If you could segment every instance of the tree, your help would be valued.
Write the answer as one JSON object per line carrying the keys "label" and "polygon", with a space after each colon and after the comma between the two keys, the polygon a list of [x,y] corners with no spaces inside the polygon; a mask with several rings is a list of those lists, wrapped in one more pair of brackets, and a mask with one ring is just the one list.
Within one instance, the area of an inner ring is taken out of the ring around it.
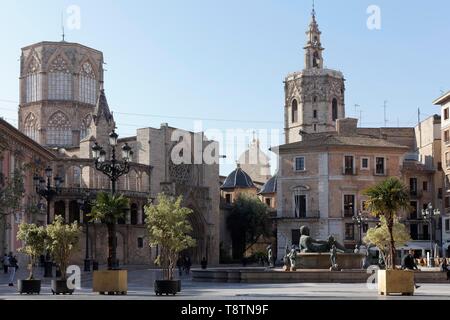
{"label": "tree", "polygon": [[387,269],[395,269],[395,259],[396,253],[394,231],[395,218],[400,210],[405,210],[410,208],[409,199],[409,194],[404,184],[399,179],[392,177],[364,191],[364,195],[368,196],[367,207],[371,214],[378,217],[384,217],[386,222],[386,226],[388,233],[389,244],[386,256],[386,265]]}
{"label": "tree", "polygon": [[88,216],[91,217],[91,221],[99,220],[107,225],[108,233],[108,267],[110,270],[115,268],[116,263],[116,226],[118,218],[124,218],[126,212],[129,208],[129,200],[121,194],[117,195],[111,195],[111,194],[102,192],[98,194],[93,206],[91,212]]}
{"label": "tree", "polygon": [[159,246],[159,254],[154,262],[163,268],[164,275],[166,280],[173,280],[173,273],[180,252],[188,248],[195,246],[196,242],[189,234],[192,230],[192,227],[187,219],[189,215],[193,212],[190,208],[182,207],[182,198],[181,196],[176,199],[162,193],[157,196],[156,204],[149,204],[145,207],[146,221],[148,232],[149,246]]}
{"label": "tree", "polygon": [[24,253],[29,256],[30,262],[30,271],[28,280],[34,280],[34,265],[37,260],[39,255],[43,253],[45,249],[47,237],[46,229],[42,226],[38,226],[34,224],[23,223],[19,225],[19,230],[17,234],[17,239],[23,241],[23,247],[17,250],[20,252]]}
{"label": "tree", "polygon": [[270,236],[271,232],[269,221],[269,212],[268,207],[255,196],[240,194],[232,206],[230,214],[227,219],[227,226],[231,234],[233,245],[233,254],[234,258],[241,258],[245,251],[258,241],[261,236]]}
{"label": "tree", "polygon": [[[384,261],[386,261],[386,257],[389,253],[390,239],[386,218],[382,216],[380,219],[380,224],[376,227],[369,229],[365,238],[364,237],[364,242],[369,245],[372,244],[378,248],[381,255]],[[397,246],[403,246],[408,243],[411,239],[410,235],[405,225],[399,222],[399,220],[396,216],[394,219],[393,232],[394,241]]]}
{"label": "tree", "polygon": [[81,229],[76,221],[71,224],[64,224],[64,220],[62,216],[56,216],[53,223],[47,226],[47,248],[50,252],[60,268],[62,280],[67,280],[67,269],[71,255],[78,244]]}
{"label": "tree", "polygon": [[17,212],[21,209],[22,201],[25,193],[24,180],[24,173],[27,167],[25,166],[22,168],[16,168],[10,178],[0,177],[0,182],[3,181],[0,185],[0,221],[2,228],[3,240],[2,238],[3,246],[3,253],[6,252],[6,238],[7,219],[12,215]]}

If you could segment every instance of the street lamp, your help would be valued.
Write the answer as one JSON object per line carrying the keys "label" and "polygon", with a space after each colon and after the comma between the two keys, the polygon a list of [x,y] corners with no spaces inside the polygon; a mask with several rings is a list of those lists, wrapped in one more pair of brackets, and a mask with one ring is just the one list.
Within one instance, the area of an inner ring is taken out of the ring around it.
{"label": "street lamp", "polygon": [[45,178],[41,177],[36,174],[33,178],[34,186],[37,194],[42,198],[46,199],[47,203],[47,224],[51,224],[50,217],[50,204],[52,200],[55,196],[61,192],[61,186],[64,181],[63,179],[57,175],[54,179],[54,187],[51,186],[51,180],[53,173],[52,167],[48,166],[45,170],[45,175],[47,179],[47,183]]}
{"label": "street lamp", "polygon": [[364,224],[368,221],[368,218],[364,217],[361,211],[359,211],[356,215],[352,217],[352,220],[358,225],[359,229],[359,241],[358,248],[360,248],[362,244],[362,240],[363,228]]}
{"label": "street lamp", "polygon": [[[132,149],[126,142],[122,148],[122,161],[117,160],[116,155],[116,149],[118,142],[118,134],[113,130],[109,136],[109,142],[111,150],[111,160],[107,161],[106,158],[106,151],[96,142],[92,148],[92,154],[95,161],[95,168],[107,176],[111,182],[111,190],[113,196],[116,191],[116,183],[119,178],[129,172],[129,164],[133,154]],[[111,255],[108,259],[108,269],[113,270],[118,268],[118,265],[116,257],[116,246],[117,244],[115,239],[116,229],[116,220],[112,226],[113,242]]]}
{"label": "street lamp", "polygon": [[[91,261],[89,257],[89,223],[88,219],[84,219],[84,222],[86,226],[85,250],[84,271],[89,273],[90,269]],[[82,198],[77,200],[77,201],[84,217],[90,205],[90,201],[91,195],[89,192],[83,192],[82,197]]]}
{"label": "street lamp", "polygon": [[430,228],[430,261],[429,265],[434,268],[434,263],[435,253],[433,250],[433,223],[434,217],[440,215],[440,210],[438,209],[433,209],[432,203],[429,203],[426,209],[421,210],[422,216],[423,218],[428,221]]}

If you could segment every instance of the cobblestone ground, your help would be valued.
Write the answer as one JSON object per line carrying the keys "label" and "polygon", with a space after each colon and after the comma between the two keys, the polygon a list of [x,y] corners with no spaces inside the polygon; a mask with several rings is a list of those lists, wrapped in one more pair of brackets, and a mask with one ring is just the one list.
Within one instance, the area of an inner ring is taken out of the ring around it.
{"label": "cobblestone ground", "polygon": [[[16,287],[8,287],[8,275],[0,274],[0,300],[113,300],[162,300],[166,299],[189,300],[276,300],[280,299],[285,300],[294,299],[307,300],[312,299],[335,300],[353,299],[364,300],[409,300],[413,299],[422,300],[434,299],[441,300],[450,300],[450,284],[423,284],[413,297],[392,296],[388,297],[379,297],[375,289],[370,289],[364,284],[316,284],[312,283],[294,284],[245,284],[193,282],[188,275],[182,275],[182,292],[174,297],[156,297],[153,291],[153,280],[162,278],[161,270],[146,268],[142,266],[127,266],[129,290],[127,296],[101,296],[91,290],[91,273],[83,273],[81,283],[82,289],[78,290],[71,296],[53,296],[50,287],[50,279],[43,279],[43,269],[37,268],[36,277],[43,280],[41,294],[32,296],[18,295]],[[16,279],[25,279],[27,274],[26,270],[19,270]]]}

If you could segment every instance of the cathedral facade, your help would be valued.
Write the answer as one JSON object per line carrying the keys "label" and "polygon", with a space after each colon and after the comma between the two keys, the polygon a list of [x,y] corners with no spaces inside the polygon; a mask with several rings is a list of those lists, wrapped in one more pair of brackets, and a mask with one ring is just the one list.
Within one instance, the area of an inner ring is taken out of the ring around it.
{"label": "cathedral facade", "polygon": [[[41,42],[22,49],[20,81],[19,130],[55,155],[49,163],[54,173],[64,179],[61,191],[50,204],[50,221],[57,215],[63,216],[66,222],[78,221],[85,227],[80,242],[80,249],[74,257],[74,263],[81,263],[86,256],[102,264],[107,261],[107,228],[100,224],[91,224],[87,235],[86,228],[88,209],[81,210],[80,201],[88,195],[92,200],[100,192],[111,192],[111,182],[105,175],[96,170],[91,149],[95,143],[101,144],[110,158],[109,135],[116,127],[115,119],[109,107],[104,89],[103,68],[103,52],[79,44],[63,42]],[[130,199],[130,207],[124,219],[118,220],[117,237],[117,253],[120,264],[152,264],[157,254],[157,249],[148,246],[144,207],[155,199],[158,193],[163,192],[176,196],[182,195],[186,206],[194,212],[189,218],[193,228],[192,236],[197,242],[196,247],[187,251],[194,263],[199,263],[204,256],[210,264],[217,264],[219,259],[219,185],[218,151],[214,154],[218,161],[209,165],[205,161],[195,162],[190,160],[185,163],[174,163],[172,153],[175,147],[186,138],[197,150],[219,150],[216,142],[208,140],[203,133],[183,132],[181,141],[178,134],[174,139],[174,132],[181,131],[164,124],[159,128],[146,128],[138,129],[135,136],[119,138],[117,149],[127,144],[132,148],[133,154],[129,173],[121,177],[117,183],[117,191]],[[86,255],[86,237],[88,237],[88,251]],[[191,154],[190,150],[181,151]]]}

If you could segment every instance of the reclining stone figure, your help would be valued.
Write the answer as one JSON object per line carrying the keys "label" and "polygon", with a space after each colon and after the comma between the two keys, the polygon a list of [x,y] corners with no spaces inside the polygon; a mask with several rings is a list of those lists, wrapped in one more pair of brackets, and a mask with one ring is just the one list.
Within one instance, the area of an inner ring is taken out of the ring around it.
{"label": "reclining stone figure", "polygon": [[301,238],[300,236],[300,249],[302,253],[329,253],[334,244],[338,252],[343,253],[348,253],[349,251],[341,244],[335,240],[333,236],[329,236],[328,240],[316,240],[311,237],[309,228],[306,226],[302,226],[300,229]]}

